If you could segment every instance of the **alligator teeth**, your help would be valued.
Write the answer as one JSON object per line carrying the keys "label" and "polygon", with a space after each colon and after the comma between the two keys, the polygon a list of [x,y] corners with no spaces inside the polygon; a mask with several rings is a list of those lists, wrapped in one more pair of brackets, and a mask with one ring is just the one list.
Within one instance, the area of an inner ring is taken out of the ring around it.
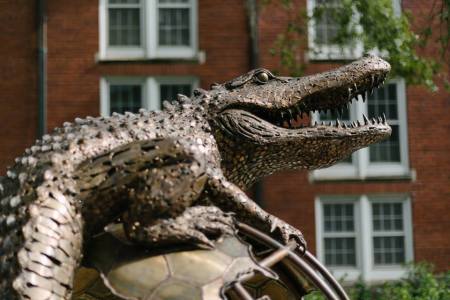
{"label": "alligator teeth", "polygon": [[375,75],[374,78],[374,85],[377,85],[379,82],[379,76]]}
{"label": "alligator teeth", "polygon": [[292,120],[291,119],[287,119],[287,122],[290,128],[292,128]]}
{"label": "alligator teeth", "polygon": [[372,124],[376,124],[377,123],[375,118],[372,118],[371,120]]}
{"label": "alligator teeth", "polygon": [[340,123],[339,119],[336,119],[336,127],[341,127],[341,123]]}
{"label": "alligator teeth", "polygon": [[362,125],[359,120],[355,121],[357,122],[357,126],[360,127]]}
{"label": "alligator teeth", "polygon": [[288,111],[290,118],[294,120],[296,115],[295,115],[291,109],[288,109]]}
{"label": "alligator teeth", "polygon": [[382,115],[383,124],[387,123],[386,122],[386,117],[384,113]]}
{"label": "alligator teeth", "polygon": [[343,123],[343,128],[347,129],[347,127],[346,123]]}
{"label": "alligator teeth", "polygon": [[363,114],[363,117],[365,125],[368,125],[369,121],[365,114]]}

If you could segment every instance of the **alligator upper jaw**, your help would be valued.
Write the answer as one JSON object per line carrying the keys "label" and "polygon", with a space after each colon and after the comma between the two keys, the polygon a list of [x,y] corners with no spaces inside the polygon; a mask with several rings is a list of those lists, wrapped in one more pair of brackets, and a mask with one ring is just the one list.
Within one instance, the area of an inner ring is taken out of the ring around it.
{"label": "alligator upper jaw", "polygon": [[331,71],[325,72],[315,75],[298,78],[278,77],[262,85],[245,87],[231,91],[225,94],[228,104],[221,112],[232,109],[238,109],[247,111],[258,117],[278,126],[289,128],[299,121],[304,115],[308,115],[312,112],[330,110],[336,113],[343,112],[355,98],[365,100],[365,96],[383,83],[390,69],[390,65],[380,58],[369,55],[359,60]]}

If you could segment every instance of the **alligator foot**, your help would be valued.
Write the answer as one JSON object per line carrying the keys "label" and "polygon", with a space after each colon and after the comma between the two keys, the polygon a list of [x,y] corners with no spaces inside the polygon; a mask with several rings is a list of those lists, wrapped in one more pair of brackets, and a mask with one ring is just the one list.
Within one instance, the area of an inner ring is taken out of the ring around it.
{"label": "alligator foot", "polygon": [[271,216],[269,221],[271,226],[270,230],[276,239],[282,241],[285,245],[293,238],[297,243],[301,252],[306,251],[306,241],[301,231],[292,226],[285,222],[273,216]]}
{"label": "alligator foot", "polygon": [[210,176],[209,185],[209,190],[210,198],[206,199],[206,203],[209,202],[219,207],[225,211],[230,211],[235,213],[235,218],[239,221],[246,223],[272,236],[282,243],[287,244],[291,238],[295,239],[298,245],[298,249],[303,253],[306,249],[306,242],[301,231],[276,217],[268,213],[261,208],[253,201],[237,186],[227,181],[228,180],[219,174],[215,176]]}
{"label": "alligator foot", "polygon": [[128,237],[134,241],[149,246],[154,246],[171,245],[183,243],[195,244],[197,246],[203,248],[214,248],[213,241],[224,235],[232,235],[235,230],[235,222],[232,214],[222,212],[219,208],[212,206],[194,206],[186,209],[180,216],[170,219],[161,219],[152,225],[143,227],[136,224],[129,226],[125,226]]}

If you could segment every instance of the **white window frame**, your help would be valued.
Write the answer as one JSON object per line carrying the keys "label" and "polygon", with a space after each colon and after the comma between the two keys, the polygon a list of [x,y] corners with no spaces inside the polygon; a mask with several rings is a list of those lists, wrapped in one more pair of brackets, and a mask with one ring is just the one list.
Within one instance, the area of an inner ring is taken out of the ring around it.
{"label": "white window frame", "polygon": [[199,59],[198,46],[198,0],[192,0],[187,4],[177,4],[177,7],[185,6],[190,9],[191,16],[190,23],[190,46],[159,46],[158,43],[158,7],[170,7],[174,4],[159,4],[158,0],[141,0],[140,4],[141,12],[141,47],[112,47],[108,46],[108,0],[99,0],[99,53],[98,55],[100,60],[136,60],[159,59]]}
{"label": "white window frame", "polygon": [[329,266],[329,268],[336,277],[351,283],[361,279],[367,282],[379,282],[387,280],[395,280],[407,275],[407,270],[404,265],[393,265],[375,266],[373,256],[373,233],[372,203],[382,202],[387,203],[402,203],[403,217],[403,231],[405,251],[405,262],[413,261],[414,257],[413,247],[412,218],[411,202],[409,196],[402,194],[392,194],[372,195],[368,195],[319,195],[315,200],[316,251],[317,256],[320,261],[324,263],[324,245],[323,241],[326,236],[323,229],[323,204],[327,203],[338,204],[354,203],[356,240],[355,245],[357,266],[354,268]]}
{"label": "white window frame", "polygon": [[[315,42],[316,34],[316,30],[315,21],[313,17],[315,6],[316,8],[316,0],[307,0],[307,15],[309,20],[308,23],[308,46],[307,57],[311,60],[351,60],[362,56],[364,52],[364,48],[361,41],[355,41],[354,45],[351,45],[342,47],[335,44],[323,45],[319,45]],[[401,14],[401,7],[400,0],[392,0],[394,12],[397,17]],[[379,54],[379,50],[369,51],[373,54]],[[354,18],[355,22],[358,16],[356,13]],[[362,30],[358,25],[357,30]]]}
{"label": "white window frame", "polygon": [[199,86],[199,81],[197,77],[191,76],[163,76],[141,77],[117,76],[109,76],[100,78],[100,114],[103,116],[109,116],[110,106],[110,84],[125,85],[134,85],[138,84],[142,86],[142,96],[143,108],[149,110],[161,110],[160,95],[160,84],[191,84],[193,90]]}
{"label": "white window frame", "polygon": [[[398,78],[394,78],[385,84],[395,83],[397,90],[397,106],[398,118],[399,132],[400,162],[370,162],[369,151],[368,147],[362,149],[352,154],[352,163],[338,163],[328,168],[316,170],[310,172],[311,180],[361,180],[381,178],[402,178],[411,177],[413,172],[409,169],[408,140],[407,103],[406,96],[406,87],[404,79]],[[367,116],[368,101],[364,102],[360,100],[356,102],[353,102],[350,108],[350,120],[354,120],[358,119],[363,122],[362,117],[363,113]],[[311,116],[312,122],[319,121],[319,114],[314,112]]]}
{"label": "white window frame", "polygon": [[325,233],[323,226],[323,203],[342,204],[354,204],[354,235],[355,239],[356,267],[333,266],[332,270],[339,279],[345,276],[345,280],[354,281],[361,275],[359,270],[361,263],[361,251],[358,251],[358,237],[361,236],[360,229],[360,214],[357,212],[360,210],[359,206],[358,197],[352,196],[330,196],[332,197],[324,196],[316,198],[315,204],[316,236],[316,255],[321,262],[325,263],[324,242],[324,238],[329,237],[346,237],[351,235],[346,234],[330,233]]}

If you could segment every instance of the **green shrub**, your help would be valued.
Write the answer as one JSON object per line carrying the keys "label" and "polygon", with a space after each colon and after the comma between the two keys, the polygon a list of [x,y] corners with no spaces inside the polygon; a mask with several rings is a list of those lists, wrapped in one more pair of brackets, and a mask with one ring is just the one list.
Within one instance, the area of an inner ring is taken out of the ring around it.
{"label": "green shrub", "polygon": [[[408,266],[408,276],[398,281],[393,281],[378,285],[369,285],[361,281],[356,282],[355,284],[347,289],[350,299],[355,300],[370,300],[374,299],[381,300],[395,299],[404,300],[450,300],[450,271],[440,274],[435,274],[431,265],[423,263]],[[317,291],[305,297],[305,300],[325,300],[326,298]]]}

